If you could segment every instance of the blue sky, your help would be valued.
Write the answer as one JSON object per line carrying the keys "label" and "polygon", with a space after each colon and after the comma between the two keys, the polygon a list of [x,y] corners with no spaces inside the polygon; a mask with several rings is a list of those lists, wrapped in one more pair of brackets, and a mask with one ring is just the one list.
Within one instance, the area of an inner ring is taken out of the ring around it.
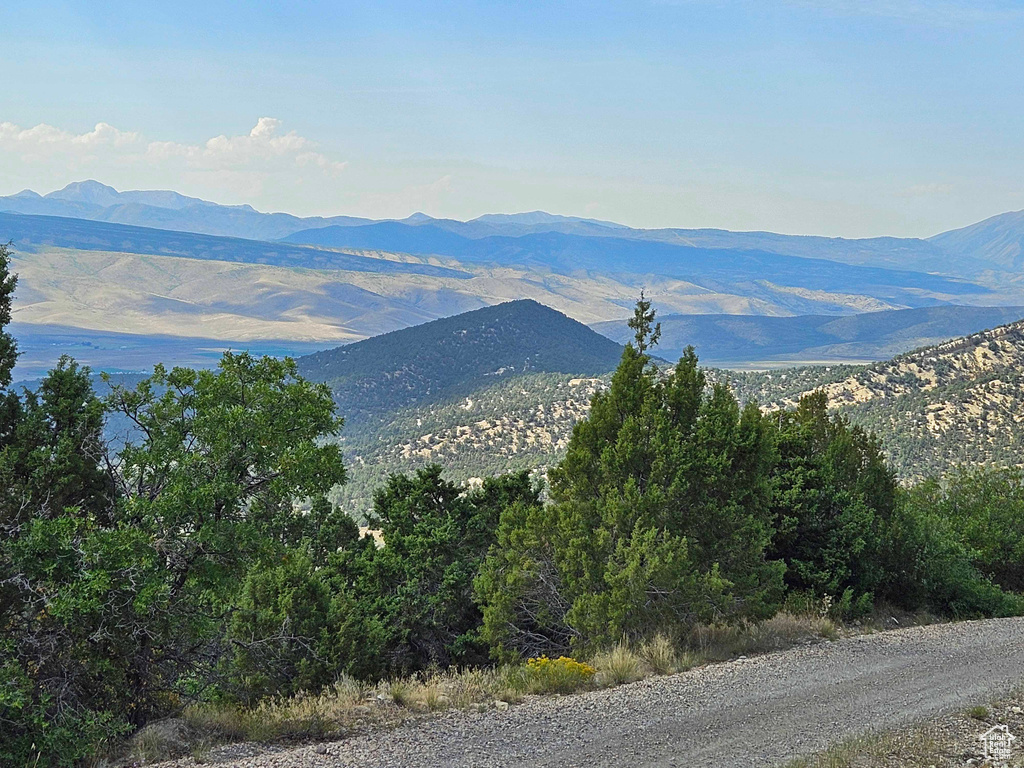
{"label": "blue sky", "polygon": [[535,209],[616,220],[636,226],[719,227],[847,236],[928,235],[1024,205],[1024,1],[829,0],[590,3],[372,3],[70,2],[6,0],[0,11],[0,195],[28,187],[44,192],[81,178],[95,178],[120,188],[171,188],[217,201],[299,213],[403,216],[417,210],[454,218]]}

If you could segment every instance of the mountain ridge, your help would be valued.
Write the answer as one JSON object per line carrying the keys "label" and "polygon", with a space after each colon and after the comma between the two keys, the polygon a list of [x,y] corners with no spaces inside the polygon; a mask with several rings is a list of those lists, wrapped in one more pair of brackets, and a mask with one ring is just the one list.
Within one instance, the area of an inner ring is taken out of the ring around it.
{"label": "mountain ridge", "polygon": [[[931,290],[952,294],[990,292],[988,288],[945,276],[905,270],[846,264],[832,260],[793,256],[768,251],[706,248],[660,242],[611,237],[593,238],[557,232],[536,233],[517,237],[495,236],[471,238],[431,225],[410,226],[397,222],[383,222],[355,227],[333,226],[299,232],[284,238],[283,242],[323,247],[376,250],[427,256],[446,256],[468,263],[539,266],[569,274],[575,271],[651,273],[696,282],[705,277],[712,281],[705,287],[716,288],[732,280],[751,282],[771,276],[772,281],[814,290],[827,290],[840,283],[852,291],[885,283],[902,288]],[[897,291],[904,304],[921,306],[918,296]]]}
{"label": "mountain ridge", "polygon": [[929,242],[936,244],[946,252],[971,256],[992,264],[996,267],[1009,271],[1019,273],[1024,269],[1024,210],[1000,214],[962,228],[941,233],[929,238]]}
{"label": "mountain ridge", "polygon": [[609,372],[617,366],[623,347],[573,319],[538,302],[527,299],[496,304],[298,358],[299,371],[304,377],[330,385],[341,412],[357,421],[388,411],[448,397],[498,379],[526,373],[558,373],[585,376]]}
{"label": "mountain ridge", "polygon": [[295,245],[129,225],[72,218],[0,212],[0,232],[18,247],[29,250],[43,245],[57,247],[181,257],[195,259],[297,267],[312,269],[322,268],[377,272],[395,272],[452,277],[468,277],[467,272],[425,263],[413,263]]}
{"label": "mountain ridge", "polygon": [[[484,214],[468,221],[440,219],[417,213],[400,221],[410,224],[436,226],[470,238],[504,235],[513,237],[544,232],[559,232],[589,237],[613,237],[712,248],[763,250],[787,255],[829,259],[842,263],[906,269],[976,277],[990,271],[1019,271],[1024,240],[1024,211],[1002,213],[978,223],[925,238],[872,237],[868,239],[779,234],[761,230],[737,231],[709,228],[670,228],[638,229],[610,221],[532,211],[514,214]],[[301,217],[281,212],[260,212],[248,205],[222,205],[169,190],[133,190],[121,192],[91,179],[43,195],[27,190],[0,198],[0,211],[41,215],[54,215],[260,240],[278,240],[308,229],[337,225],[358,226],[383,221],[345,215]]]}
{"label": "mountain ridge", "polygon": [[830,406],[877,434],[903,481],[913,481],[932,474],[941,474],[960,465],[1024,465],[1020,448],[1024,435],[1024,319],[898,355],[890,360],[864,366],[820,366],[724,376],[736,387],[742,399],[753,399],[769,408],[793,406],[802,395],[818,390],[826,392]]}

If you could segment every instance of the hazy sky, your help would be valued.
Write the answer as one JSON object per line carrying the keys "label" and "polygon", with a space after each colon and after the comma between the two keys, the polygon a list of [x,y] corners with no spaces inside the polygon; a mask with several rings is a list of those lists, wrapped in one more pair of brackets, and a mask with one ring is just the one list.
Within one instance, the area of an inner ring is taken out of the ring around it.
{"label": "hazy sky", "polygon": [[928,235],[1024,205],[1024,4],[1021,0],[690,0],[614,3],[398,3],[146,1],[64,2],[3,0],[0,11],[0,195],[27,187],[44,192],[87,177],[121,188],[169,188],[213,200],[297,213],[401,217],[418,210],[456,218],[536,209],[609,219],[636,226],[716,227],[836,235]]}

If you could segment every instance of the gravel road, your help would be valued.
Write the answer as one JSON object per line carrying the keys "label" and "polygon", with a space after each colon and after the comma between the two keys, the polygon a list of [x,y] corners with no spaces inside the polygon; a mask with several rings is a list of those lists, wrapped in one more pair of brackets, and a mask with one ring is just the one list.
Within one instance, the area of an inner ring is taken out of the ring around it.
{"label": "gravel road", "polygon": [[436,718],[409,723],[393,731],[236,761],[227,765],[254,768],[407,768],[496,768],[708,766],[722,767],[775,766],[867,730],[889,728],[994,698],[1024,683],[1024,619],[1017,618],[918,627],[858,637],[700,668],[686,673],[573,696],[535,698],[505,711],[478,713],[453,712]]}

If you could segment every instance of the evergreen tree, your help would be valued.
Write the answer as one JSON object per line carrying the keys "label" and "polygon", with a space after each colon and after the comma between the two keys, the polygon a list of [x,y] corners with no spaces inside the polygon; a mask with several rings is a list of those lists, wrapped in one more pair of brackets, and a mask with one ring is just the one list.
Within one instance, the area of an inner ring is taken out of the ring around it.
{"label": "evergreen tree", "polygon": [[13,431],[18,421],[19,402],[17,398],[9,389],[13,369],[18,355],[16,341],[6,329],[11,320],[12,302],[18,277],[10,272],[10,250],[8,245],[0,244],[0,451],[13,442]]}
{"label": "evergreen tree", "polygon": [[[772,532],[770,473],[776,456],[771,431],[754,405],[742,410],[724,385],[708,389],[691,347],[670,375],[662,377],[646,352],[657,339],[658,329],[648,302],[641,297],[631,323],[637,338],[625,349],[608,391],[595,395],[588,418],[576,425],[564,460],[549,473],[553,504],[543,516],[519,509],[508,512],[499,529],[499,541],[507,542],[508,551],[492,551],[477,588],[485,607],[485,632],[499,654],[534,652],[542,639],[564,650],[567,640],[587,648],[708,618],[766,615],[780,599],[782,566],[764,557]],[[543,593],[549,596],[544,611],[531,607]]]}
{"label": "evergreen tree", "polygon": [[0,394],[11,384],[11,376],[17,357],[17,346],[15,340],[6,330],[11,320],[12,302],[17,280],[17,276],[10,272],[10,253],[9,244],[0,244]]}
{"label": "evergreen tree", "polygon": [[781,458],[775,474],[778,529],[771,555],[785,561],[788,567],[786,578],[789,589],[838,598],[843,609],[862,611],[869,609],[878,590],[889,590],[881,543],[896,509],[897,489],[895,475],[885,460],[877,440],[860,428],[852,425],[842,416],[828,414],[826,395],[821,391],[804,396],[795,411],[777,413]]}
{"label": "evergreen tree", "polygon": [[103,441],[104,406],[93,390],[89,369],[62,355],[57,365],[42,381],[37,392],[26,391],[21,399],[11,395],[9,414],[14,418],[10,444],[0,454],[0,485],[4,499],[0,504],[6,511],[6,522],[42,517],[62,517],[69,509],[109,524],[113,487],[112,479],[103,465],[105,451]]}
{"label": "evergreen tree", "polygon": [[501,510],[514,505],[538,505],[538,493],[525,471],[485,480],[480,488],[468,492],[443,478],[441,468],[435,464],[410,476],[394,475],[376,495],[370,524],[383,530],[384,548],[365,548],[355,562],[348,558],[338,558],[338,578],[352,584],[351,594],[368,621],[377,626],[383,665],[379,672],[406,673],[431,667],[485,662],[488,653],[478,636],[482,614],[473,600],[472,585],[482,561],[493,543]]}
{"label": "evergreen tree", "polygon": [[[293,362],[226,355],[219,371],[159,370],[135,389],[115,387],[108,403],[135,423],[138,431],[124,448],[117,473],[99,465],[103,408],[92,391],[87,370],[66,359],[10,411],[17,417],[0,452],[0,476],[4,481],[0,510],[0,694],[0,764],[70,765],[94,752],[100,741],[169,711],[169,694],[204,690],[222,683],[218,660],[228,650],[256,652],[269,669],[295,669],[310,681],[325,680],[294,660],[295,645],[312,646],[322,637],[311,631],[324,623],[319,606],[272,632],[224,638],[235,610],[256,615],[251,625],[264,630],[277,616],[264,604],[275,591],[311,600],[319,593],[301,582],[310,553],[334,548],[345,532],[321,498],[344,477],[338,445],[322,442],[341,426],[327,390],[295,379]],[[315,500],[308,515],[295,505],[306,498]]]}

